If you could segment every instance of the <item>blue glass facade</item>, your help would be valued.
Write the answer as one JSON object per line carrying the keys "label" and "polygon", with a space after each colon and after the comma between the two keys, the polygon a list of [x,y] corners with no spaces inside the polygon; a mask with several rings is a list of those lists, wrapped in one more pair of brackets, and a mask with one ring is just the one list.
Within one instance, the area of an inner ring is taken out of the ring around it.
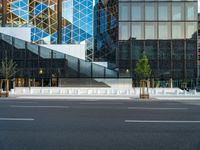
{"label": "blue glass facade", "polygon": [[99,61],[106,61],[111,65],[115,67],[117,62],[116,61],[116,55],[118,44],[118,1],[109,0],[105,1],[100,0],[98,1],[96,0],[96,2],[94,8],[94,60]]}
{"label": "blue glass facade", "polygon": [[[40,1],[32,0],[9,0],[7,4],[7,11],[6,26],[32,26],[31,33],[31,39],[33,43],[41,43],[54,44],[58,43],[58,36],[62,37],[61,43],[66,44],[78,44],[87,39],[91,38],[93,35],[93,0],[63,0],[60,8],[59,9],[57,1],[53,0],[38,0]],[[59,20],[61,20],[62,24],[61,35],[58,34],[58,30]],[[60,18],[58,18],[58,12],[62,14]]]}
{"label": "blue glass facade", "polygon": [[75,44],[86,43],[86,59],[92,61],[108,62],[108,67],[118,72],[118,77],[138,79],[134,72],[134,67],[142,52],[145,51],[148,56],[152,71],[151,78],[169,79],[170,78],[185,80],[197,79],[197,0],[191,0],[186,1],[178,0],[157,0],[159,1],[151,0],[8,0],[6,7],[6,18],[2,19],[2,24],[9,26],[31,26],[31,38],[32,42],[37,43],[64,44]]}

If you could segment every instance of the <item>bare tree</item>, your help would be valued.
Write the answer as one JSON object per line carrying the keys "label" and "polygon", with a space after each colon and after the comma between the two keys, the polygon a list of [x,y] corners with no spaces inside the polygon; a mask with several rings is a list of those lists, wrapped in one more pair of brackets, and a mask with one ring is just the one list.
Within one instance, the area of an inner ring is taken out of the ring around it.
{"label": "bare tree", "polygon": [[[8,94],[9,88],[9,80],[14,76],[17,71],[16,72],[17,65],[12,59],[8,60],[7,57],[3,60],[2,61],[0,65],[0,73],[2,77],[6,82],[6,94]],[[0,87],[2,90],[2,81]]]}

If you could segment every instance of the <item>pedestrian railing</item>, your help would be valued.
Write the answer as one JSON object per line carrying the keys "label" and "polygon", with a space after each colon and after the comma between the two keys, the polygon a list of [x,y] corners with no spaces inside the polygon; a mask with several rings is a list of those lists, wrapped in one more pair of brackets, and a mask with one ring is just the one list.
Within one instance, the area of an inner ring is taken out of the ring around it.
{"label": "pedestrian railing", "polygon": [[[15,89],[11,90],[11,94],[18,95],[89,95],[87,96],[91,95],[95,96],[96,95],[109,95],[116,96],[114,95],[129,96],[139,96],[140,90],[139,92],[139,88],[95,88],[83,88],[57,87],[29,87],[31,88],[25,87],[16,87]],[[188,95],[188,96],[199,95],[200,97],[200,93],[193,91],[188,92],[177,88],[150,88],[149,91],[150,96],[181,96]]]}

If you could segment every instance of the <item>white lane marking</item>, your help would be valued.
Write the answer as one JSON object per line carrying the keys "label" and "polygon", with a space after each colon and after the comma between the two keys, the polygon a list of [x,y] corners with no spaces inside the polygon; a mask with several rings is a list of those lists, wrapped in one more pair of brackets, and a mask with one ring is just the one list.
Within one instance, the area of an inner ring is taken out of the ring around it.
{"label": "white lane marking", "polygon": [[27,104],[35,104],[39,102],[18,102],[16,103]]}
{"label": "white lane marking", "polygon": [[69,106],[35,106],[21,105],[12,105],[9,107],[16,108],[69,108]]}
{"label": "white lane marking", "polygon": [[126,123],[200,123],[200,121],[192,121],[186,120],[182,121],[174,120],[125,120]]}
{"label": "white lane marking", "polygon": [[91,105],[89,104],[94,105],[92,104],[96,105],[95,104],[99,105],[97,104],[102,105],[116,105],[114,104],[119,105],[124,104],[122,103],[118,103],[116,102],[112,103],[108,103],[104,102],[106,103],[93,102],[80,102],[80,104],[83,104],[86,105],[88,104]]}
{"label": "white lane marking", "polygon": [[0,103],[18,103],[27,104],[25,103],[30,104],[35,104],[39,102],[28,102],[16,101],[11,101],[7,100],[9,101],[0,101]]}
{"label": "white lane marking", "polygon": [[138,109],[151,110],[186,110],[189,108],[172,108],[174,107],[170,108],[171,107],[166,108],[162,108],[148,107],[128,107],[128,109],[133,109],[140,110]]}
{"label": "white lane marking", "polygon": [[36,119],[30,118],[0,118],[0,121],[34,121]]}

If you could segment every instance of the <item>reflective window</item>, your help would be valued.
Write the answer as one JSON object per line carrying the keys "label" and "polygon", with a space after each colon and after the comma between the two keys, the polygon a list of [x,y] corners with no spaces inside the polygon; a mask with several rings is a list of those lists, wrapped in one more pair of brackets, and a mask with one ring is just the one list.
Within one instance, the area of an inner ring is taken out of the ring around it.
{"label": "reflective window", "polygon": [[0,0],[0,26],[2,26],[2,11],[3,13],[2,6],[2,0]]}
{"label": "reflective window", "polygon": [[130,28],[129,23],[125,22],[120,22],[119,25],[119,40],[128,40],[130,37]]}
{"label": "reflective window", "polygon": [[140,22],[135,22],[133,23],[132,24],[132,33],[131,37],[133,38],[140,39],[144,39],[144,23]]}
{"label": "reflective window", "polygon": [[184,23],[182,22],[172,22],[172,38],[175,39],[183,39],[184,37]]}
{"label": "reflective window", "polygon": [[40,47],[40,57],[45,59],[46,58],[51,58],[51,50],[47,48],[43,47]]}
{"label": "reflective window", "polygon": [[172,3],[172,20],[184,20],[184,3]]}
{"label": "reflective window", "polygon": [[144,4],[142,3],[132,3],[131,10],[131,16],[132,20],[144,20]]}
{"label": "reflective window", "polygon": [[130,20],[130,13],[129,8],[130,4],[128,3],[120,3],[119,10],[119,19],[122,20]]}
{"label": "reflective window", "polygon": [[171,37],[171,23],[167,22],[159,22],[159,30],[158,28],[159,32],[159,39],[170,39]]}
{"label": "reflective window", "polygon": [[159,3],[158,10],[158,19],[161,20],[170,20],[170,11],[171,13],[170,8],[170,4],[168,3]]}
{"label": "reflective window", "polygon": [[186,25],[186,38],[191,38],[196,39],[197,25],[197,23],[195,22],[187,22]]}
{"label": "reflective window", "polygon": [[186,9],[185,7],[186,11],[185,9],[186,13],[186,20],[196,20],[197,18],[196,10],[197,8],[196,3],[186,3],[186,7],[185,5]]}
{"label": "reflective window", "polygon": [[153,22],[146,22],[145,25],[145,39],[156,39],[157,37],[157,23]]}
{"label": "reflective window", "polygon": [[145,8],[145,20],[157,20],[157,10],[156,12],[157,8],[155,3],[146,3]]}

